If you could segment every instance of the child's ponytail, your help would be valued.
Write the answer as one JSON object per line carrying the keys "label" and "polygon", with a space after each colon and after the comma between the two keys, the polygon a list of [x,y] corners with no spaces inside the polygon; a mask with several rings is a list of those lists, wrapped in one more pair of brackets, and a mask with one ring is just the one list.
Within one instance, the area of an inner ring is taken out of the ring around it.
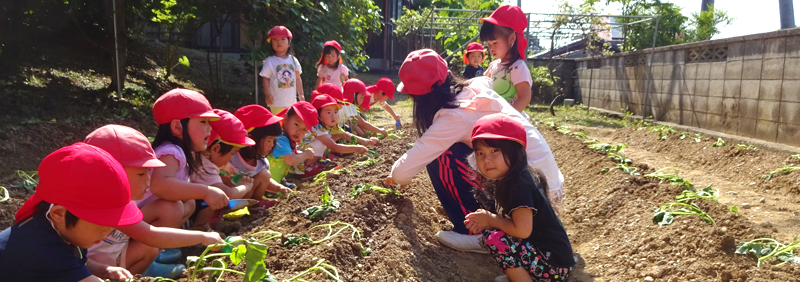
{"label": "child's ponytail", "polygon": [[189,134],[188,129],[189,118],[179,120],[182,128],[182,138],[178,138],[172,134],[171,123],[160,124],[156,135],[152,144],[152,148],[157,148],[166,142],[179,146],[184,153],[188,169],[188,173],[190,176],[199,171],[201,167],[200,160],[200,152],[196,152],[192,149],[194,145]]}

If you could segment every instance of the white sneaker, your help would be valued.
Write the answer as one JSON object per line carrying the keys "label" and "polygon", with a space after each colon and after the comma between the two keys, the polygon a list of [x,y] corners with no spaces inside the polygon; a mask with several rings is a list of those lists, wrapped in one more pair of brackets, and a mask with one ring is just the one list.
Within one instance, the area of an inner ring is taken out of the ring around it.
{"label": "white sneaker", "polygon": [[510,282],[510,281],[507,275],[500,275],[502,276],[498,276],[493,280],[496,282]]}
{"label": "white sneaker", "polygon": [[469,235],[461,234],[451,231],[439,231],[436,235],[440,243],[450,248],[464,252],[471,252],[485,254],[491,253],[480,245],[479,240],[482,235]]}

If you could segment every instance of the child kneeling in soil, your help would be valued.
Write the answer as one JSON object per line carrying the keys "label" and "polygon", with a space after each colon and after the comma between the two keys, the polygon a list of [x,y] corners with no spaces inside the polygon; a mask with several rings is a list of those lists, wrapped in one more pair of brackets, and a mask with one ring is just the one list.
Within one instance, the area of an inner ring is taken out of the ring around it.
{"label": "child kneeling in soil", "polygon": [[369,94],[371,98],[369,104],[370,106],[377,103],[382,106],[382,108],[392,116],[396,122],[395,121],[396,130],[402,129],[402,125],[399,116],[394,112],[392,108],[387,102],[388,99],[394,100],[395,86],[391,80],[387,78],[382,78],[374,85],[370,86],[366,88],[367,93]]}
{"label": "child kneeling in soil", "polygon": [[344,117],[351,121],[351,125],[355,134],[362,136],[367,132],[381,133],[385,136],[389,133],[382,128],[378,128],[366,121],[359,113],[357,107],[363,110],[369,110],[371,96],[368,92],[364,83],[357,79],[349,79],[344,84],[343,89],[344,101],[348,103],[343,104]]}
{"label": "child kneeling in soil", "polygon": [[343,121],[348,120],[348,118],[342,116],[344,115],[343,111],[345,107],[349,107],[351,110],[356,109],[349,103],[344,101],[344,96],[341,88],[335,85],[328,83],[326,83],[319,86],[316,90],[312,92],[312,99],[321,94],[326,94],[332,97],[341,107],[337,112],[336,125],[331,127],[330,130],[331,137],[335,142],[343,141],[343,143],[349,143],[354,138],[360,145],[365,146],[377,144],[378,138],[373,137],[368,139],[353,134],[342,129],[345,124]]}
{"label": "child kneeling in soil", "polygon": [[[227,165],[221,168],[230,175],[222,176],[223,182],[230,186],[234,185],[231,180],[231,176],[240,173],[245,176],[253,179],[252,199],[262,200],[265,192],[290,194],[294,184],[284,182],[286,186],[281,184],[283,178],[272,179],[271,168],[267,158],[275,146],[275,141],[282,133],[280,122],[283,118],[275,116],[263,106],[257,105],[248,105],[238,109],[234,114],[242,123],[247,132],[247,136],[255,141],[255,145],[242,148],[231,157]],[[275,203],[271,201],[261,201],[262,206],[267,207]]]}
{"label": "child kneeling in soil", "polygon": [[76,143],[56,151],[45,157],[38,169],[40,179],[35,192],[16,213],[14,225],[0,232],[0,271],[3,281],[12,282],[34,281],[93,282],[103,282],[89,270],[105,273],[107,277],[123,280],[133,277],[125,268],[101,265],[86,259],[86,249],[101,241],[113,228],[137,223],[142,220],[142,213],[131,200],[131,193],[124,168],[110,155],[102,149],[83,143]]}
{"label": "child kneeling in soil", "polygon": [[533,281],[532,276],[539,281],[566,281],[575,263],[570,243],[563,225],[556,215],[547,198],[547,183],[542,173],[537,170],[531,170],[527,164],[526,147],[527,139],[523,124],[506,115],[498,113],[482,117],[476,123],[472,132],[471,140],[474,150],[472,161],[483,176],[487,178],[484,191],[493,197],[497,214],[481,209],[465,216],[464,225],[474,234],[482,233],[481,244],[488,249],[498,265],[506,272],[507,277],[499,277],[494,281]]}
{"label": "child kneeling in soil", "polygon": [[[174,249],[161,253],[158,248],[177,248],[200,244],[208,245],[215,244],[223,239],[215,232],[203,232],[161,227],[154,227],[142,220],[134,224],[118,227],[112,231],[100,242],[89,248],[87,256],[91,260],[105,267],[90,269],[92,273],[102,279],[116,279],[103,270],[106,266],[126,268],[130,273],[156,277],[178,278],[185,267],[183,264],[170,264],[179,259],[181,253]],[[164,167],[164,163],[157,159],[153,150],[146,137],[135,129],[120,125],[106,125],[95,130],[86,137],[85,143],[93,145],[106,151],[123,166],[130,186],[131,198],[140,201],[150,183],[149,168]]]}
{"label": "child kneeling in soil", "polygon": [[285,119],[282,122],[283,135],[276,138],[276,143],[275,148],[268,158],[271,169],[272,179],[277,181],[287,176],[290,172],[301,176],[310,175],[315,175],[323,170],[318,167],[304,167],[304,162],[314,157],[314,150],[310,148],[300,151],[297,150],[297,144],[318,122],[317,112],[311,104],[302,100],[293,104],[276,115]]}
{"label": "child kneeling in soil", "polygon": [[[314,152],[314,157],[306,160],[304,164],[306,168],[315,167],[312,171],[314,172],[318,171],[317,167],[324,169],[325,165],[319,162],[324,153],[328,149],[337,153],[355,153],[362,154],[367,153],[368,149],[360,145],[350,145],[338,144],[332,139],[330,131],[337,125],[337,120],[338,112],[341,107],[334,98],[326,94],[320,94],[313,98],[311,103],[317,111],[319,123],[313,127],[311,131],[299,142],[298,146],[302,149],[312,148]],[[305,176],[308,177],[314,176],[307,173]]]}

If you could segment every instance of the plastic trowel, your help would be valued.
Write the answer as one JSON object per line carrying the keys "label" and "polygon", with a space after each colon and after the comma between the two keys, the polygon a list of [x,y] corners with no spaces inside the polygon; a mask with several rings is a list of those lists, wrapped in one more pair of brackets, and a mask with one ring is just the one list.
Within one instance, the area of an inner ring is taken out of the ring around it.
{"label": "plastic trowel", "polygon": [[[237,210],[243,208],[247,206],[258,204],[258,200],[252,199],[231,199],[228,204],[228,208],[232,210]],[[208,206],[208,204],[204,202],[201,204],[204,206]]]}

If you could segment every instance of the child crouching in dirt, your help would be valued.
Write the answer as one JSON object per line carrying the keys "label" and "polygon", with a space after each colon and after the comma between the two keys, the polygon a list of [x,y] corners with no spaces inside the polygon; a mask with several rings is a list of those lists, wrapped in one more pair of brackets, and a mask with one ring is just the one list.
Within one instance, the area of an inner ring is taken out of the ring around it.
{"label": "child crouching in dirt", "polygon": [[311,104],[304,101],[293,103],[291,106],[276,115],[284,118],[282,123],[283,135],[276,138],[276,144],[274,149],[268,159],[271,167],[272,177],[275,180],[281,179],[285,177],[290,173],[297,174],[302,176],[309,175],[315,175],[324,170],[316,166],[305,168],[303,162],[314,157],[314,153],[313,149],[309,148],[302,151],[297,151],[297,144],[318,122],[317,112]]}
{"label": "child crouching in dirt", "polygon": [[347,103],[343,107],[344,115],[351,123],[352,131],[358,135],[363,137],[366,132],[382,133],[385,137],[389,132],[381,128],[378,128],[366,121],[359,113],[357,107],[363,110],[369,110],[371,96],[368,92],[364,83],[357,79],[349,79],[344,83],[343,90],[344,99]]}
{"label": "child crouching in dirt", "polygon": [[[350,145],[338,144],[332,139],[330,131],[337,125],[338,112],[341,107],[334,98],[326,94],[320,94],[313,98],[311,103],[318,112],[318,116],[319,124],[315,125],[311,130],[301,141],[298,146],[302,149],[312,148],[314,152],[314,157],[305,161],[305,168],[316,167],[326,168],[324,164],[319,162],[324,153],[328,149],[337,153],[355,153],[362,154],[367,153],[368,149],[360,145]],[[314,176],[306,174],[306,177]]]}
{"label": "child crouching in dirt", "polygon": [[76,143],[56,151],[45,157],[38,168],[40,179],[34,193],[16,213],[14,225],[0,232],[0,273],[2,281],[52,281],[75,282],[81,281],[102,282],[91,271],[104,273],[108,277],[121,280],[133,278],[125,268],[97,264],[86,257],[86,249],[105,238],[113,228],[136,223],[142,221],[142,213],[131,200],[131,194],[125,170],[114,158],[102,149],[83,143]]}
{"label": "child crouching in dirt", "polygon": [[525,147],[527,142],[525,129],[521,123],[502,113],[498,113],[485,116],[479,119],[473,128],[471,140],[474,150],[473,158],[474,164],[483,176],[487,178],[484,191],[493,195],[497,214],[481,209],[466,215],[464,223],[471,233],[478,234],[482,233],[481,244],[488,249],[497,263],[506,274],[507,278],[499,277],[494,281],[533,281],[532,276],[538,281],[566,281],[575,263],[570,243],[565,230],[550,204],[547,195],[548,185],[542,173],[528,167]]}
{"label": "child crouching in dirt", "polygon": [[351,110],[356,109],[349,103],[344,101],[344,96],[341,88],[335,85],[328,83],[326,83],[319,86],[312,94],[312,99],[321,94],[326,94],[334,98],[340,106],[340,108],[337,112],[337,125],[330,127],[331,138],[335,141],[344,141],[344,143],[349,143],[354,137],[358,144],[365,146],[377,144],[378,138],[373,137],[368,139],[353,134],[342,129],[345,124],[344,121],[349,119],[343,116],[344,112],[346,106]]}
{"label": "child crouching in dirt", "polygon": [[394,100],[395,86],[391,80],[387,78],[382,78],[374,85],[370,86],[366,88],[367,93],[371,96],[369,104],[371,106],[377,103],[377,104],[381,105],[383,109],[391,115],[395,121],[395,129],[398,130],[402,129],[402,125],[399,117],[392,108],[387,102],[388,99]]}
{"label": "child crouching in dirt", "polygon": [[[198,244],[211,245],[223,240],[217,232],[203,232],[161,227],[154,227],[142,220],[134,224],[117,227],[100,242],[88,249],[88,259],[104,267],[90,269],[92,273],[102,279],[120,279],[102,270],[107,267],[119,267],[127,269],[131,274],[140,274],[144,276],[178,278],[185,267],[183,264],[174,264],[180,257],[180,252],[176,249],[171,249],[160,252],[159,248],[179,248]],[[135,129],[120,125],[107,125],[95,130],[86,137],[85,143],[95,146],[106,151],[123,166],[130,186],[131,200],[141,200],[150,182],[148,169],[158,167],[165,167],[164,163],[157,159],[153,150],[146,137]]]}
{"label": "child crouching in dirt", "polygon": [[[226,176],[222,176],[223,182],[230,186],[234,185],[231,180],[231,176],[240,173],[253,179],[252,198],[260,201],[262,206],[267,207],[274,203],[270,201],[261,201],[266,192],[290,194],[291,190],[280,183],[282,178],[272,179],[270,163],[266,159],[274,147],[275,141],[282,133],[280,122],[283,118],[275,116],[264,107],[259,105],[247,105],[237,110],[233,115],[242,122],[248,137],[255,141],[255,145],[242,148],[237,152],[233,154],[228,163],[222,169],[230,174]],[[295,185],[287,183],[290,188]]]}

